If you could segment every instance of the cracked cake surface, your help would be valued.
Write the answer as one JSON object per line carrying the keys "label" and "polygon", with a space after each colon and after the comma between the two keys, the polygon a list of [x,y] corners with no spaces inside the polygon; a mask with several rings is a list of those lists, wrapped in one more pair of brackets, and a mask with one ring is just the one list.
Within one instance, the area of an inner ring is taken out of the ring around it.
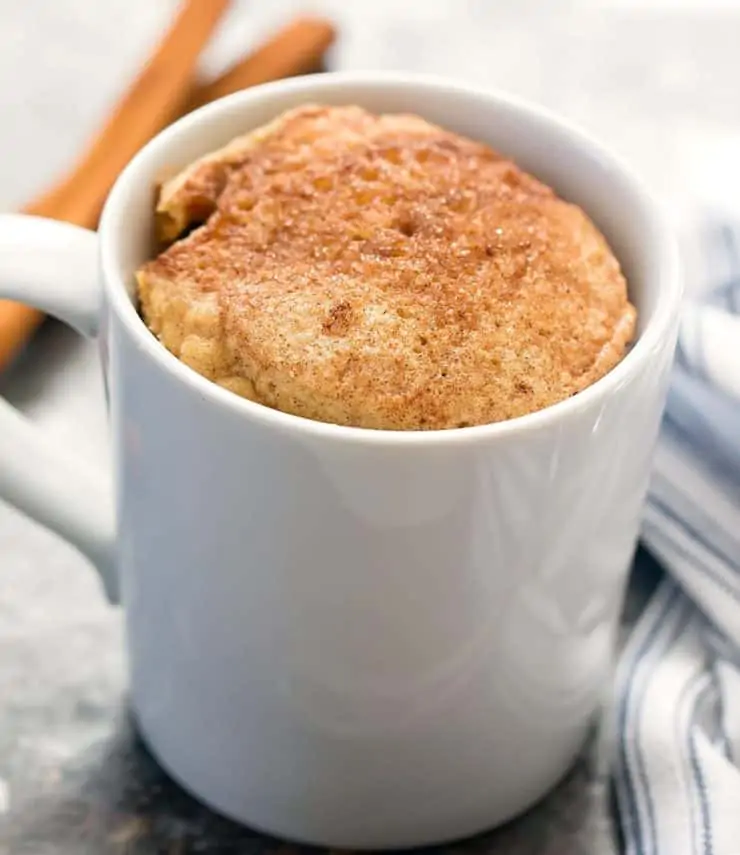
{"label": "cracked cake surface", "polygon": [[500,421],[539,410],[576,393],[605,375],[623,356],[635,330],[635,314],[620,267],[606,241],[584,212],[489,147],[431,124],[414,115],[376,115],[357,107],[307,105],[290,111],[195,162],[161,186],[154,219],[164,250],[137,272],[140,307],[145,322],[166,348],[196,371],[233,392],[270,407],[315,420],[376,429],[445,429]]}

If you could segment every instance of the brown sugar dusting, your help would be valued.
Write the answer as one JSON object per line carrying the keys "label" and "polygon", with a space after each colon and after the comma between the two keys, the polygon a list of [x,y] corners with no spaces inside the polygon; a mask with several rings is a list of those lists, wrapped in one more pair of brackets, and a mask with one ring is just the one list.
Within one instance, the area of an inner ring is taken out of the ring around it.
{"label": "brown sugar dusting", "polygon": [[601,234],[581,210],[489,148],[408,115],[373,115],[357,107],[303,106],[189,166],[161,189],[156,216],[161,238],[172,245],[137,273],[143,318],[168,349],[206,377],[267,406],[317,420],[380,429],[441,429],[495,422],[538,410],[576,393],[609,371],[622,357],[634,331],[635,315],[619,265]]}
{"label": "brown sugar dusting", "polygon": [[346,301],[342,301],[331,307],[327,317],[322,326],[323,332],[330,335],[346,335],[349,330],[352,311],[350,303]]}

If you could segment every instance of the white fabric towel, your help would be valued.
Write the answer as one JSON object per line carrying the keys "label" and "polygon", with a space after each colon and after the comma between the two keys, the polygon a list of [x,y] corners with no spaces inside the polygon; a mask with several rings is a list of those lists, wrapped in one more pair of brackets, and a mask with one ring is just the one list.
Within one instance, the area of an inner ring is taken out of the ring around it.
{"label": "white fabric towel", "polygon": [[740,855],[740,249],[730,226],[715,229],[706,260],[714,270],[728,271],[729,279],[705,297],[688,303],[684,311],[675,366],[643,523],[643,542],[668,572],[631,635],[619,666],[616,684],[616,727],[615,790],[626,855]]}

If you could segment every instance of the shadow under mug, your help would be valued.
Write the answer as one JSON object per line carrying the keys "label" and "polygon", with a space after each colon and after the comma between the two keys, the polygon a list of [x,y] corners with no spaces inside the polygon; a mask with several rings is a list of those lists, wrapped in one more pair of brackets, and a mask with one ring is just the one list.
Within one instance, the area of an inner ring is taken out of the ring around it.
{"label": "shadow under mug", "polygon": [[[452,840],[493,826],[528,808],[564,774],[579,750],[608,681],[616,629],[663,403],[676,332],[680,287],[676,249],[652,202],[623,165],[580,132],[532,105],[444,80],[402,74],[338,73],[277,82],[232,96],[183,118],[148,144],[124,171],[107,201],[98,235],[71,226],[19,215],[0,216],[0,295],[36,305],[100,340],[113,439],[113,479],[104,478],[52,446],[4,402],[0,402],[0,495],[74,543],[97,567],[109,596],[125,608],[133,709],[145,740],[169,774],[211,807],[264,831],[309,843],[355,848],[403,847]],[[299,103],[311,101],[417,114],[505,152],[593,216],[622,262],[640,318],[637,342],[614,371],[571,399],[523,418],[487,426],[435,432],[372,432],[308,421],[240,399],[194,373],[159,345],[136,314],[133,272],[151,253],[152,186],[167,173]]]}

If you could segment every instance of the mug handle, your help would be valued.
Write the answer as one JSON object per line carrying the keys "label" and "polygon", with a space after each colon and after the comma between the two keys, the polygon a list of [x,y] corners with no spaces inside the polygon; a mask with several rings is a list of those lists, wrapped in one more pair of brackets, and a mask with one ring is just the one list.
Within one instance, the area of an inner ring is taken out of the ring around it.
{"label": "mug handle", "polygon": [[[38,428],[0,398],[0,497],[68,541],[89,558],[98,571],[109,601],[118,602],[118,589],[114,557],[115,523],[113,492],[108,472],[104,476],[65,450],[53,446]],[[97,237],[94,232],[68,224],[28,215],[0,214],[0,297],[29,304],[67,323],[87,337],[96,337],[100,318],[101,296]]]}

